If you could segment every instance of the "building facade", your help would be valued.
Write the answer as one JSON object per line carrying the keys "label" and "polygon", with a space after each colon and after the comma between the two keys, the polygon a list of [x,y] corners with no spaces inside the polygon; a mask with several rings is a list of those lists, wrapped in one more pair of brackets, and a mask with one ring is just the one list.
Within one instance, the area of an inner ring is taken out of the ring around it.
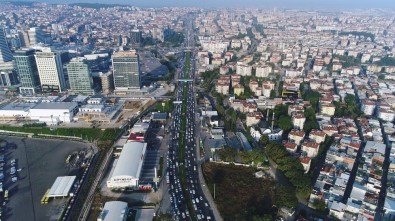
{"label": "building facade", "polygon": [[52,52],[50,48],[42,48],[41,51],[37,51],[35,55],[36,62],[40,80],[42,92],[53,92],[51,91],[60,92],[65,89],[66,85],[62,64],[61,60],[60,53],[56,52]]}
{"label": "building facade", "polygon": [[17,74],[18,74],[21,86],[19,89],[21,94],[34,94],[40,91],[40,81],[37,67],[35,59],[35,51],[32,49],[27,49],[25,50],[20,50],[15,52],[15,57],[14,55]]}
{"label": "building facade", "polygon": [[115,52],[112,57],[113,74],[115,90],[124,91],[140,89],[141,85],[140,74],[139,62],[139,58],[138,54],[134,51],[128,52]]}
{"label": "building facade", "polygon": [[69,64],[67,64],[67,69],[69,80],[70,87],[70,91],[77,94],[91,95],[95,94],[95,93],[90,67],[87,62],[87,58],[83,58],[79,57],[81,58],[73,58]]}

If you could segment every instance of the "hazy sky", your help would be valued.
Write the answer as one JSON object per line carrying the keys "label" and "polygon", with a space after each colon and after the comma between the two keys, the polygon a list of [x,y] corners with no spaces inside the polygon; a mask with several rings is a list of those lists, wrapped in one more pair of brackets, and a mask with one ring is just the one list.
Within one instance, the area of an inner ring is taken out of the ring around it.
{"label": "hazy sky", "polygon": [[328,8],[332,9],[341,8],[395,8],[395,0],[36,0],[39,1],[53,3],[72,3],[76,2],[99,3],[113,3],[126,4],[144,7],[153,7],[176,6],[186,6],[211,7],[267,7],[290,8]]}

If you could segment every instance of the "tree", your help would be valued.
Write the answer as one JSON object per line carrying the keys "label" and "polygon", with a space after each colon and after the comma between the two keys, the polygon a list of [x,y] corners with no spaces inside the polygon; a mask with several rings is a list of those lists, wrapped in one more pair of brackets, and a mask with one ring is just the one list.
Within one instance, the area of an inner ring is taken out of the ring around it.
{"label": "tree", "polygon": [[322,200],[318,199],[314,199],[313,203],[312,204],[315,209],[320,211],[324,211],[328,208],[326,208],[326,203]]}
{"label": "tree", "polygon": [[284,131],[290,131],[292,128],[292,121],[291,117],[284,115],[280,116],[280,117],[278,121],[278,126]]}
{"label": "tree", "polygon": [[380,74],[378,78],[381,80],[385,80],[386,77],[385,74],[381,74],[381,76]]}
{"label": "tree", "polygon": [[237,157],[237,150],[236,150],[233,148],[222,148],[224,149],[217,150],[219,156],[221,160],[229,162],[234,162],[235,160],[236,155]]}
{"label": "tree", "polygon": [[375,62],[376,65],[383,66],[395,66],[395,58],[391,57],[387,57],[389,56],[385,57],[384,57],[380,59],[380,61]]}
{"label": "tree", "polygon": [[269,144],[269,139],[268,135],[262,135],[259,141],[261,145],[262,144],[263,146],[267,146],[265,145]]}
{"label": "tree", "polygon": [[270,93],[270,98],[272,98],[272,99],[276,97],[276,95],[275,90],[271,90]]}
{"label": "tree", "polygon": [[296,193],[294,188],[287,187],[283,186],[279,186],[281,187],[278,187],[275,193],[276,205],[279,208],[284,207],[293,208],[297,206],[298,204],[298,200],[296,197]]}

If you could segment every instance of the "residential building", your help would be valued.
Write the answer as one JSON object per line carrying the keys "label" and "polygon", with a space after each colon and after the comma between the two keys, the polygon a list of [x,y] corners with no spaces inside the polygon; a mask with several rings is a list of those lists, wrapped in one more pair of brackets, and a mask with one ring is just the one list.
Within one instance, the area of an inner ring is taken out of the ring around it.
{"label": "residential building", "polygon": [[298,145],[300,145],[302,142],[305,136],[305,132],[303,131],[293,129],[289,134],[289,140],[293,141]]}
{"label": "residential building", "polygon": [[256,67],[256,77],[260,77],[265,78],[269,76],[269,75],[272,71],[272,67],[268,65],[260,65]]}
{"label": "residential building", "polygon": [[317,143],[321,143],[325,141],[326,133],[320,130],[313,129],[309,134],[309,138],[312,139]]}
{"label": "residential building", "polygon": [[243,86],[239,84],[235,86],[234,89],[234,94],[239,96],[240,95],[244,93],[244,86]]}
{"label": "residential building", "polygon": [[319,143],[318,143],[311,141],[304,141],[302,145],[301,146],[301,150],[306,153],[307,157],[309,157],[313,158],[317,156],[319,147]]}
{"label": "residential building", "polygon": [[292,122],[295,129],[303,130],[303,129],[306,119],[304,115],[300,113],[299,113],[292,115]]}
{"label": "residential building", "polygon": [[262,113],[260,112],[250,112],[252,113],[247,113],[246,119],[246,123],[247,127],[252,126],[258,124],[263,117]]}
{"label": "residential building", "polygon": [[309,157],[302,157],[298,158],[298,159],[302,165],[304,169],[305,173],[308,173],[310,169],[311,162],[311,158]]}
{"label": "residential building", "polygon": [[362,101],[361,109],[364,113],[365,115],[370,116],[374,115],[374,112],[376,107],[376,103],[373,101],[365,99],[365,100]]}
{"label": "residential building", "polygon": [[323,103],[325,104],[320,104],[321,113],[325,115],[332,116],[335,114],[335,105],[331,104],[329,104]]}

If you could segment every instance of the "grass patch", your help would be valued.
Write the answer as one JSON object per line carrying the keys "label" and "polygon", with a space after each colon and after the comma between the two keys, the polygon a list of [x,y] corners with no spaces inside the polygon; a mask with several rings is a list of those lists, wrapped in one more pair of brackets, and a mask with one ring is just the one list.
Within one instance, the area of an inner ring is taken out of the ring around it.
{"label": "grass patch", "polygon": [[207,163],[202,166],[204,176],[212,195],[214,190],[214,184],[215,182],[216,195],[215,202],[222,216],[225,221],[238,220],[272,220],[275,215],[276,210],[273,208],[275,197],[275,188],[276,184],[274,180],[267,178],[268,179],[256,178],[254,174],[255,170],[251,167],[243,167],[232,165],[227,165],[212,163]]}
{"label": "grass patch", "polygon": [[0,130],[4,130],[17,132],[21,132],[37,134],[57,135],[62,136],[79,137],[85,140],[94,141],[92,140],[107,141],[114,141],[117,137],[122,130],[118,128],[114,128],[106,129],[102,130],[98,128],[58,128],[52,129],[48,127],[36,127],[38,126],[30,127],[20,127],[4,126],[0,126]]}

